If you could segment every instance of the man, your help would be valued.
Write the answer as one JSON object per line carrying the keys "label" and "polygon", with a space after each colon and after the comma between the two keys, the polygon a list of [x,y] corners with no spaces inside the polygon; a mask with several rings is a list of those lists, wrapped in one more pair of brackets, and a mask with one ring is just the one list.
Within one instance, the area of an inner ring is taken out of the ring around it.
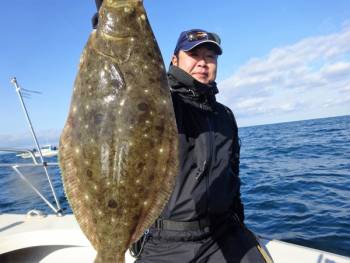
{"label": "man", "polygon": [[257,243],[254,237],[243,225],[244,217],[244,211],[240,196],[239,163],[239,153],[240,149],[237,126],[233,115],[230,109],[216,101],[215,96],[218,91],[215,81],[216,77],[218,56],[222,54],[220,39],[217,34],[198,29],[192,29],[181,33],[175,48],[168,74],[179,135],[180,169],[174,190],[167,204],[160,217],[150,229],[140,256],[135,262],[140,263],[161,263],[210,262],[214,263],[229,262],[266,262],[257,248]]}

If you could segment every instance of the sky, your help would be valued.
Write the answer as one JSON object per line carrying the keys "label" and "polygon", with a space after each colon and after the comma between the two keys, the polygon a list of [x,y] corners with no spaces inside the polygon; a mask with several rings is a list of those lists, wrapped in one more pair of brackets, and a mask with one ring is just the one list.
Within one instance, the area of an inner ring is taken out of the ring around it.
{"label": "sky", "polygon": [[[198,0],[189,1],[185,0],[170,1],[158,0],[145,0],[144,4],[153,30],[161,50],[165,64],[168,65],[178,36],[181,31],[193,28],[199,28],[218,33],[222,40],[223,54],[219,59],[217,80],[219,91],[217,99],[232,109],[240,127],[344,115],[350,115],[350,1],[346,0],[327,1],[323,0],[263,0],[224,0],[220,1]],[[66,120],[74,81],[81,52],[91,31],[91,18],[96,8],[93,0],[13,0],[0,2],[2,13],[0,17],[1,32],[0,43],[0,147],[25,146],[31,145],[29,129],[10,79],[15,76],[22,88],[39,91],[43,94],[32,94],[25,102],[41,143],[56,143]]]}

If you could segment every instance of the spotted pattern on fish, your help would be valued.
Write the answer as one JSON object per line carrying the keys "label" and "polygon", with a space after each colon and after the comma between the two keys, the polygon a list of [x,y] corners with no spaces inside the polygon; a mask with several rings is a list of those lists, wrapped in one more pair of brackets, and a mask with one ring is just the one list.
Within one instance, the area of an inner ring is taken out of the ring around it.
{"label": "spotted pattern on fish", "polygon": [[178,168],[178,140],[176,124],[163,61],[157,44],[148,21],[142,2],[138,0],[104,0],[99,13],[99,24],[97,29],[92,32],[81,56],[78,74],[75,81],[69,114],[60,139],[59,159],[65,191],[75,216],[82,230],[97,251],[95,262],[124,262],[124,255],[128,247],[139,238],[142,234],[155,220],[161,212],[172,191]]}

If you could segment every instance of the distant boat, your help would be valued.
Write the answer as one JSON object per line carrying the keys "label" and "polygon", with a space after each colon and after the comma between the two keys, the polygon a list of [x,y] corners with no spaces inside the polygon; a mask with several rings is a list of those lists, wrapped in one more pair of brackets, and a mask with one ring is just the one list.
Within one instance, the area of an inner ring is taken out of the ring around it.
{"label": "distant boat", "polygon": [[[43,157],[50,157],[57,156],[58,152],[58,151],[57,147],[49,144],[47,145],[45,145],[40,148],[41,152]],[[35,149],[32,150],[34,151],[22,153],[20,154],[15,155],[22,158],[30,158],[32,157],[31,153],[36,157],[40,157],[40,152]]]}

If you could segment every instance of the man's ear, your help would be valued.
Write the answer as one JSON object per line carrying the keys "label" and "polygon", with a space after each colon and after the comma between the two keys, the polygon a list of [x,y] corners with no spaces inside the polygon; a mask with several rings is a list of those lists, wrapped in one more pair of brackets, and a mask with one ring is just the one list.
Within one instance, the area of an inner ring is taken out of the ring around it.
{"label": "man's ear", "polygon": [[174,55],[173,54],[172,59],[171,61],[174,66],[178,66],[178,59],[176,55]]}

